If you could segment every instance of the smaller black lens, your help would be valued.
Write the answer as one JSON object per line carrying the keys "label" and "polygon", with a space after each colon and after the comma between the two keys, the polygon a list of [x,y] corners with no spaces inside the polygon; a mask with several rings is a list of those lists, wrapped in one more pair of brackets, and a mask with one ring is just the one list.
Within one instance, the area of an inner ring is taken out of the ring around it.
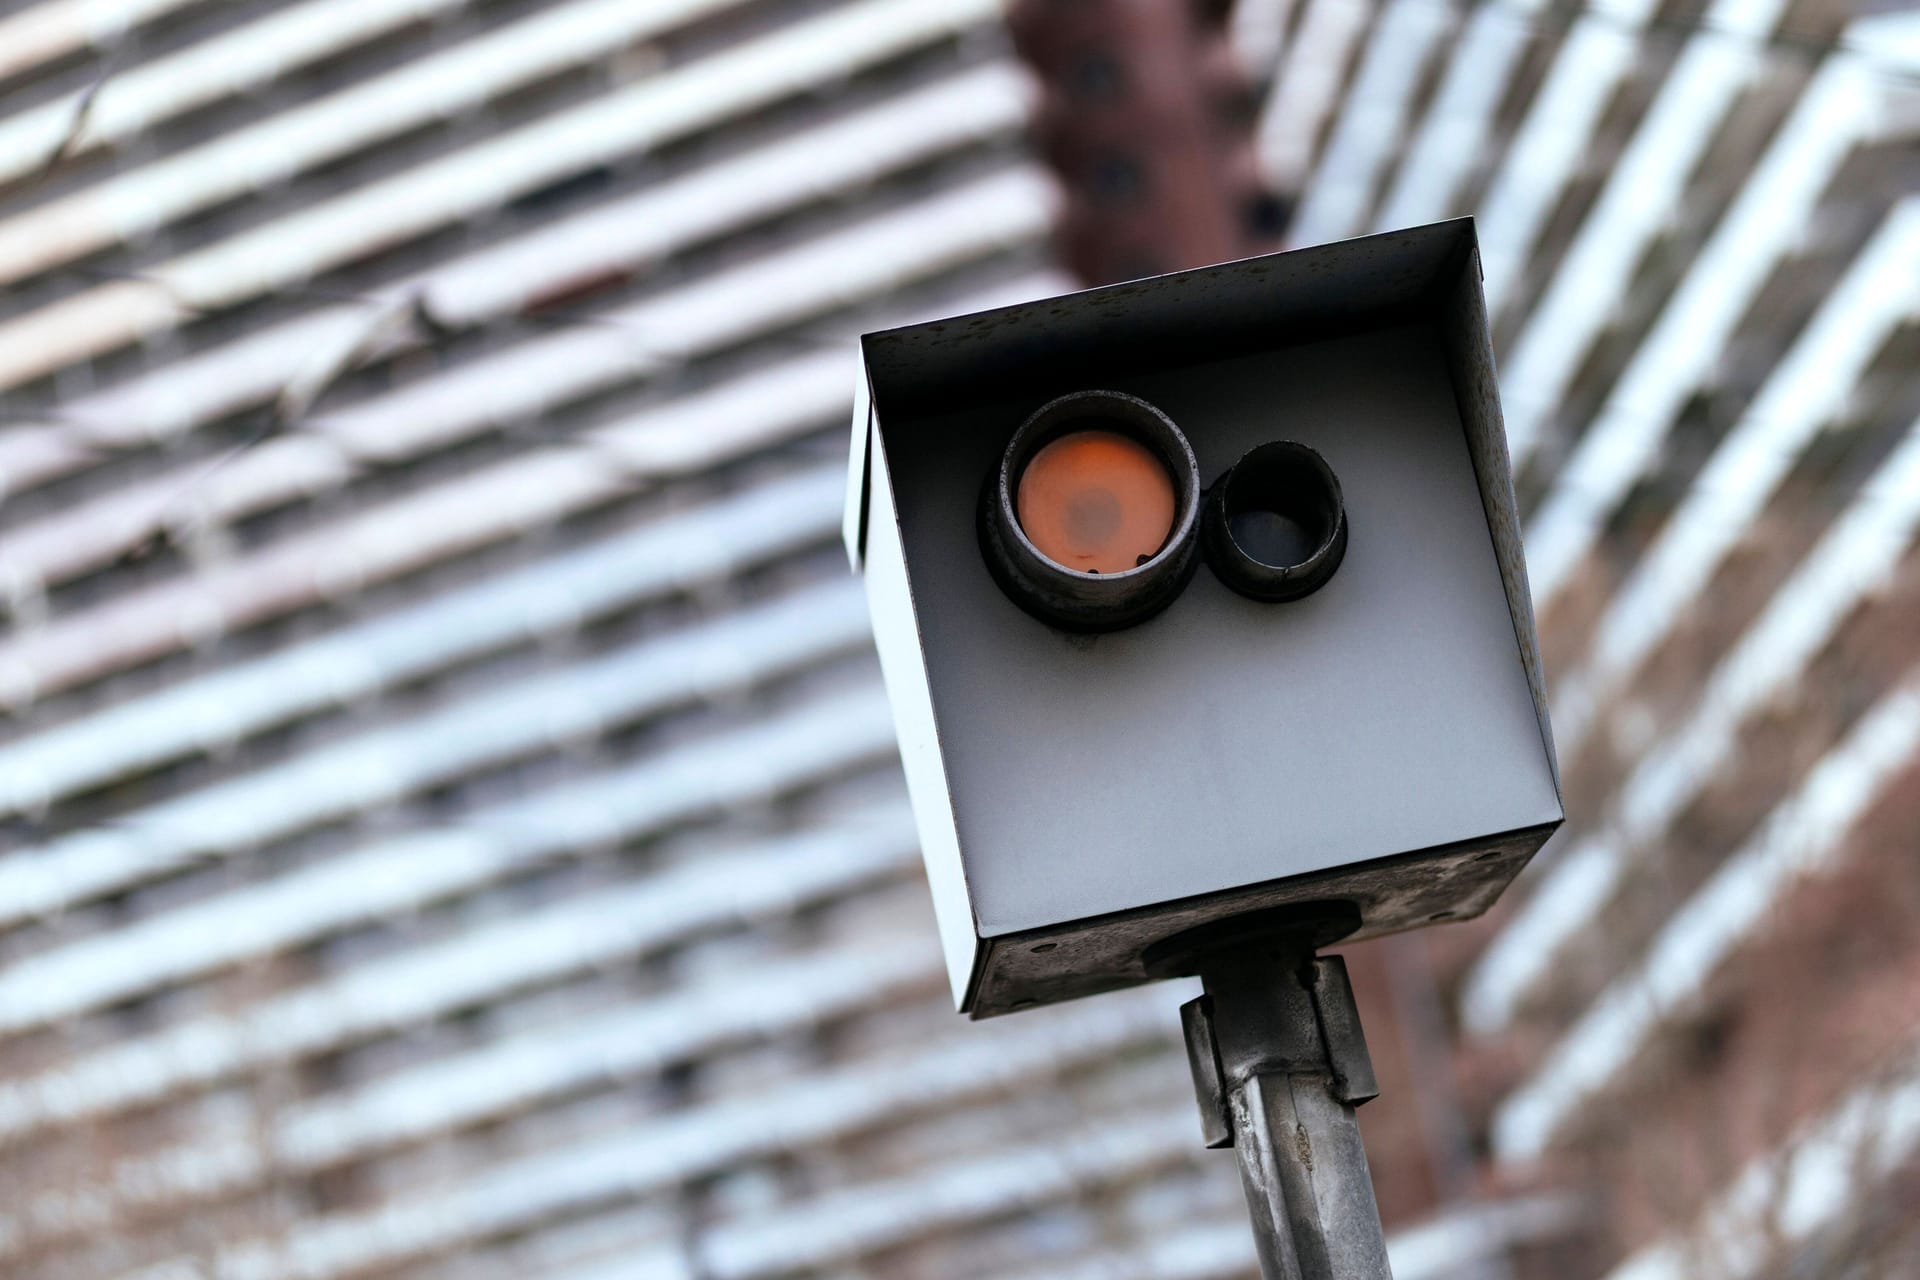
{"label": "smaller black lens", "polygon": [[1347,518],[1337,478],[1318,452],[1295,441],[1275,441],[1251,449],[1216,482],[1206,497],[1203,539],[1206,559],[1216,574],[1233,590],[1254,599],[1273,602],[1297,599],[1315,591],[1333,576],[1344,556],[1348,538]]}

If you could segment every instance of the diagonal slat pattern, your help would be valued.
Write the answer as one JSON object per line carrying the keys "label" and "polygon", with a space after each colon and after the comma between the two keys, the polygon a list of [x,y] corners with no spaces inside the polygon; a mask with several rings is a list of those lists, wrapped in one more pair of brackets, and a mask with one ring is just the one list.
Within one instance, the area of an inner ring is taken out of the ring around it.
{"label": "diagonal slat pattern", "polygon": [[[0,823],[0,1269],[22,1280],[860,1275],[1247,1276],[1231,1162],[1200,1162],[1166,989],[970,1027],[951,1022],[859,597],[835,556],[856,332],[1065,290],[1046,249],[1067,205],[1021,138],[1041,96],[1009,57],[996,0],[37,0],[0,21],[0,593]],[[1904,11],[1847,19],[1815,0],[1455,4],[1447,0],[1241,0],[1235,31],[1264,86],[1258,161],[1293,203],[1296,244],[1472,212],[1478,223],[1572,822],[1450,972],[1475,1060],[1497,1172],[1463,1182],[1524,1188],[1538,1161],[1576,1169],[1587,1118],[1630,1099],[1687,1132],[1644,1081],[1824,883],[1860,873],[1918,753],[1905,625],[1916,566],[1915,225],[1908,164],[1918,26]],[[1795,1190],[1775,1243],[1824,1250],[1853,1230],[1843,1206],[1885,1196],[1914,1151],[1901,1075],[1878,1092],[1808,1089],[1804,1147],[1750,1152],[1667,1210],[1605,1222],[1582,1266],[1637,1277],[1693,1274],[1686,1233],[1755,1270],[1734,1240],[1781,1178]],[[1522,1199],[1395,1226],[1396,1267],[1437,1276],[1540,1241],[1567,1251],[1603,1200]],[[1447,1165],[1430,1145],[1375,1160],[1389,1178]],[[1858,1139],[1864,1114],[1884,1116],[1887,1141],[1861,1160]]]}

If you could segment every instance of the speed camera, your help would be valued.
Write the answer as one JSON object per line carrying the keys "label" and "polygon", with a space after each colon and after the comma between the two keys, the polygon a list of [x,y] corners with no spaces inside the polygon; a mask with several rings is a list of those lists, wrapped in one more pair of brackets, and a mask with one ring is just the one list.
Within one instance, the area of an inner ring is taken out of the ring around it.
{"label": "speed camera", "polygon": [[1135,984],[1155,976],[1154,953],[1199,928],[1285,909],[1313,911],[1358,938],[1481,913],[1563,819],[1471,224],[1461,220],[1189,271],[864,336],[845,541],[865,584],[957,1006],[977,1017]]}

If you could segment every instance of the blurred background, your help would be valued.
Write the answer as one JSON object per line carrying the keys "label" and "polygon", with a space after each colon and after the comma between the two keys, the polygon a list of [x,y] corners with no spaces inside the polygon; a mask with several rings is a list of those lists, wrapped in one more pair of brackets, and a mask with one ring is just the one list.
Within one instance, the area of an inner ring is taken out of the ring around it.
{"label": "blurred background", "polygon": [[1203,1150],[1174,1013],[1185,983],[970,1025],[951,1012],[858,589],[836,544],[858,332],[1184,266],[1475,213],[1572,820],[1487,919],[1347,948],[1385,1093],[1361,1113],[1399,1278],[1920,1277],[1920,14],[1843,0],[1238,0],[33,0],[0,12],[0,821],[0,1274],[12,1280],[746,1280],[750,1277],[1243,1278],[1252,1259],[1233,1157]]}

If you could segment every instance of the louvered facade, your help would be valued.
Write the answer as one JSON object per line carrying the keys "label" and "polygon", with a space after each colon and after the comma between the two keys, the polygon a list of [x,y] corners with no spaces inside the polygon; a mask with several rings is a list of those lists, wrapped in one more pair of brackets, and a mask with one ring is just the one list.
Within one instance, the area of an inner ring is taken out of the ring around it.
{"label": "louvered facade", "polygon": [[[749,1277],[1238,1277],[1252,1257],[1231,1157],[1202,1151],[1176,1021],[1182,983],[974,1025],[952,1015],[860,596],[837,547],[856,332],[1071,289],[1058,237],[1074,200],[1025,140],[1040,99],[991,0],[41,0],[0,15],[0,822],[0,1275],[21,1280],[745,1280]],[[1881,1275],[1914,1275],[1920,1099],[1919,525],[1920,19],[1813,0],[1551,7],[1533,0],[1240,0],[1229,30],[1262,98],[1257,155],[1295,244],[1476,212],[1572,821],[1491,918],[1352,954],[1387,1095],[1364,1113],[1400,1277],[1719,1275],[1684,1250],[1699,1240],[1734,1274]]]}
{"label": "louvered facade", "polygon": [[[1464,1125],[1483,1140],[1482,1185],[1568,1188],[1583,1202],[1576,1244],[1548,1273],[1627,1277],[1913,1275],[1920,1262],[1915,1162],[1920,1146],[1920,704],[1916,699],[1920,412],[1914,321],[1920,302],[1920,15],[1909,9],[1727,0],[1695,6],[1611,2],[1581,8],[1391,0],[1373,11],[1309,3],[1287,19],[1270,128],[1322,121],[1309,139],[1286,137],[1301,202],[1289,236],[1305,243],[1470,211],[1476,217],[1571,822],[1486,922],[1429,940],[1457,1031]],[[1325,85],[1291,70],[1342,67]]]}

